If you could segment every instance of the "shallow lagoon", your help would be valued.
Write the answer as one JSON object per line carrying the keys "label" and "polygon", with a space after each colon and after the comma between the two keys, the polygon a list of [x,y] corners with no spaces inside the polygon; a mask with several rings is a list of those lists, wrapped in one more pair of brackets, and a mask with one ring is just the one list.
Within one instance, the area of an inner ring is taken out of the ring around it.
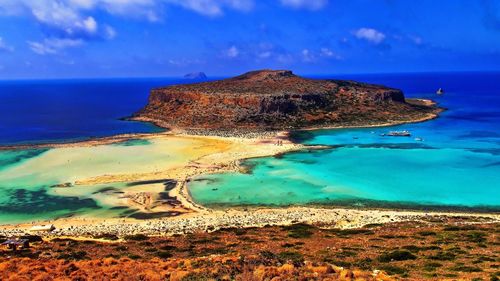
{"label": "shallow lagoon", "polygon": [[126,203],[119,194],[110,194],[114,192],[131,191],[138,189],[153,192],[161,192],[164,187],[161,183],[143,184],[139,185],[122,182],[103,184],[81,185],[70,187],[52,187],[59,184],[73,183],[103,176],[141,174],[153,173],[163,171],[187,164],[191,156],[203,153],[207,144],[203,141],[195,139],[170,137],[145,140],[130,140],[125,142],[107,145],[91,146],[80,146],[46,149],[16,150],[0,151],[0,214],[0,224],[32,221],[76,215],[94,217],[118,217],[126,214],[130,210],[125,207]]}

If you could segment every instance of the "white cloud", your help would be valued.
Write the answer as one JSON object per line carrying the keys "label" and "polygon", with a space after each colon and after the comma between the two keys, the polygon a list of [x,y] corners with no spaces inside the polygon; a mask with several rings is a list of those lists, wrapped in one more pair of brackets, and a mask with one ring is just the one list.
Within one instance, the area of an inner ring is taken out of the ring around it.
{"label": "white cloud", "polygon": [[109,14],[125,17],[142,18],[153,22],[161,20],[162,11],[170,6],[175,6],[184,8],[206,16],[217,16],[222,15],[225,9],[230,9],[242,11],[250,11],[254,5],[254,0],[0,0],[0,14],[12,16],[20,16],[31,17],[40,24],[48,28],[44,29],[49,38],[53,37],[88,40],[92,38],[103,39],[113,39],[116,35],[116,31],[110,26],[106,24],[99,24],[96,18],[91,15],[97,11],[103,11]]}
{"label": "white cloud", "polygon": [[371,28],[360,28],[354,32],[354,35],[359,39],[361,39],[366,40],[375,44],[379,44],[380,43],[385,39],[386,35],[383,33],[375,29]]}
{"label": "white cloud", "polygon": [[6,43],[5,42],[1,36],[0,39],[0,51],[6,51],[10,52],[14,51],[14,48]]}
{"label": "white cloud", "polygon": [[258,58],[262,59],[266,59],[271,57],[272,56],[272,52],[270,51],[262,51],[264,52],[260,52],[257,56],[258,56]]}
{"label": "white cloud", "polygon": [[280,0],[282,4],[282,5],[293,8],[298,9],[318,10],[323,8],[324,7],[328,4],[328,0]]}
{"label": "white cloud", "polygon": [[104,28],[105,35],[106,39],[114,39],[116,37],[117,33],[114,28],[108,25],[107,24]]}
{"label": "white cloud", "polygon": [[93,0],[69,0],[69,2],[72,6],[81,8],[86,9],[90,9],[94,7],[95,3],[95,1]]}
{"label": "white cloud", "polygon": [[[99,25],[95,18],[89,15],[85,15],[84,11],[93,8],[97,1],[114,1],[112,0],[0,0],[0,12],[12,16],[17,16],[30,17],[44,27],[44,32],[49,33],[49,37],[53,36],[70,38],[97,37],[101,37],[101,31]],[[118,2],[125,2],[128,0],[120,0]]]}
{"label": "white cloud", "polygon": [[324,47],[318,50],[303,49],[300,53],[300,59],[304,62],[317,62],[323,59],[331,59],[340,60],[343,58],[328,48]]}
{"label": "white cloud", "polygon": [[64,32],[68,35],[73,35],[77,33],[94,33],[97,27],[97,24],[94,18],[90,17],[82,17],[78,12],[78,11],[67,5],[62,2],[54,1],[46,2],[48,1],[32,1],[27,7],[38,22],[53,28],[58,29]]}
{"label": "white cloud", "polygon": [[[205,16],[220,16],[228,9],[240,11],[250,11],[254,6],[254,0],[0,0],[0,15],[24,17],[31,18],[42,26],[46,39],[28,42],[31,49],[38,54],[54,54],[65,48],[80,46],[86,41],[103,39],[110,40],[116,37],[117,31],[108,24],[99,21],[95,16],[101,12],[123,17],[141,18],[153,22],[161,20],[162,12],[170,7],[180,7]],[[239,56],[239,50],[234,46],[228,50],[227,57],[235,57]],[[4,43],[0,42],[0,50],[12,50]]]}
{"label": "white cloud", "polygon": [[87,17],[82,23],[82,28],[86,31],[92,34],[96,32],[98,27],[98,25],[94,18],[92,17]]}
{"label": "white cloud", "polygon": [[57,54],[61,50],[71,47],[75,47],[79,46],[83,44],[83,40],[79,39],[65,39],[51,38],[49,39],[45,39],[41,42],[37,42],[29,41],[27,42],[32,51],[40,55]]}
{"label": "white cloud", "polygon": [[334,54],[330,49],[326,48],[321,48],[321,53],[323,56],[330,57],[334,56]]}
{"label": "white cloud", "polygon": [[17,14],[21,14],[27,11],[31,13],[41,22],[52,24],[67,24],[72,21],[80,21],[83,17],[82,12],[94,10],[103,10],[111,14],[132,17],[142,17],[154,21],[158,20],[158,13],[164,6],[179,6],[207,16],[217,16],[223,14],[224,8],[242,11],[248,11],[252,9],[254,5],[254,0],[0,0],[0,10],[10,15]]}
{"label": "white cloud", "polygon": [[301,51],[302,59],[305,62],[311,62],[316,60],[315,56],[314,55],[311,51],[307,49],[304,49]]}
{"label": "white cloud", "polygon": [[238,48],[237,47],[233,45],[234,46],[232,46],[228,49],[225,51],[225,55],[230,58],[234,58],[238,57],[239,53],[240,53]]}
{"label": "white cloud", "polygon": [[328,48],[324,48],[326,47],[322,48],[321,48],[320,52],[320,56],[334,59],[341,60],[342,58],[341,56],[337,54],[333,51]]}
{"label": "white cloud", "polygon": [[165,0],[165,2],[172,4],[178,5],[185,8],[207,16],[218,16],[222,14],[225,7],[230,8],[236,10],[244,11],[248,11],[252,9],[254,4],[253,0]]}

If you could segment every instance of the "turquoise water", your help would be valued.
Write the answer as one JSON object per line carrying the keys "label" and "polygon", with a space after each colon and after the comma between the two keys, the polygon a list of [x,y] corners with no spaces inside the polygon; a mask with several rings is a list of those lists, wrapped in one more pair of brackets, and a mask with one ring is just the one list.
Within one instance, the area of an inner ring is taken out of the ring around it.
{"label": "turquoise water", "polygon": [[0,194],[0,223],[13,223],[41,219],[50,219],[67,214],[73,211],[79,210],[83,212],[99,208],[93,200],[85,198],[53,196],[47,192],[51,184],[56,184],[58,181],[44,180],[40,179],[39,175],[33,174],[24,175],[14,179],[8,179],[11,170],[15,169],[24,163],[45,153],[49,150],[47,149],[34,149],[30,150],[6,151],[0,151],[0,183],[1,187]]}
{"label": "turquoise water", "polygon": [[149,140],[141,140],[137,139],[114,144],[89,147],[73,147],[46,149],[14,150],[6,150],[0,151],[0,224],[27,222],[52,219],[70,216],[84,216],[105,218],[135,216],[139,211],[136,207],[127,208],[127,199],[122,197],[124,192],[140,189],[156,194],[165,191],[164,180],[156,182],[126,182],[92,185],[81,185],[70,187],[54,187],[63,183],[74,183],[79,180],[91,179],[97,176],[156,172],[164,168],[167,169],[183,163],[184,155],[174,152],[195,145],[190,142],[167,141],[159,139]]}
{"label": "turquoise water", "polygon": [[[426,97],[435,99],[448,110],[435,120],[421,123],[382,128],[327,130],[307,132],[296,132],[293,137],[298,141],[310,145],[330,145],[332,149],[291,153],[278,157],[270,157],[247,160],[243,164],[249,166],[250,173],[228,173],[197,177],[189,186],[191,194],[197,203],[215,206],[242,205],[281,205],[317,203],[337,205],[423,208],[427,207],[476,208],[499,211],[500,205],[500,74],[477,74],[418,75],[364,76],[352,78],[403,88],[408,96]],[[390,130],[410,130],[413,137],[382,137]],[[447,91],[441,98],[433,94],[435,81]]]}

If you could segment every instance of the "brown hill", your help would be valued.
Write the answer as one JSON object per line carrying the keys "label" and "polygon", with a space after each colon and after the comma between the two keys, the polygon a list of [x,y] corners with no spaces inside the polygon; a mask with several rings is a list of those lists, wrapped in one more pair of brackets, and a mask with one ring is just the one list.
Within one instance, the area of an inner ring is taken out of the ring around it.
{"label": "brown hill", "polygon": [[228,130],[241,129],[283,129],[313,127],[346,126],[361,126],[418,121],[435,117],[438,110],[430,104],[406,100],[401,91],[383,86],[360,83],[352,81],[307,79],[298,76],[287,70],[261,70],[246,73],[237,77],[216,81],[192,84],[171,86],[152,90],[146,107],[134,115],[134,119],[154,122],[164,127],[199,129],[224,129]]}

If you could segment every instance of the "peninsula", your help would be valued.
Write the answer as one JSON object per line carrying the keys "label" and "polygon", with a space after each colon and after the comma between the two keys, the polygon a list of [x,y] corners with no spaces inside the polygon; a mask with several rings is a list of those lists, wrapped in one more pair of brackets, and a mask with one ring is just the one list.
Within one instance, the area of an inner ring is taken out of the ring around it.
{"label": "peninsula", "polygon": [[200,129],[215,129],[219,131],[262,131],[330,127],[372,126],[421,121],[433,118],[441,111],[430,101],[406,99],[402,91],[388,87],[350,81],[309,79],[298,76],[287,70],[259,70],[250,72],[231,78],[217,81],[171,86],[152,90],[147,105],[133,116],[134,120],[153,122],[162,127],[193,130]]}

